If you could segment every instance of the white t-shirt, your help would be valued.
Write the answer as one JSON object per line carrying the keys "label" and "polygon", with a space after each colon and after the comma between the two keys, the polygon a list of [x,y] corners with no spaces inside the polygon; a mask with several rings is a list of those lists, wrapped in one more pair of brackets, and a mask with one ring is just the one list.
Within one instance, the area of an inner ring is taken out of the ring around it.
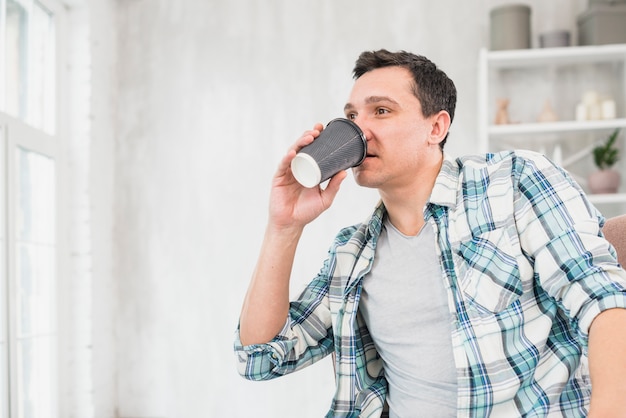
{"label": "white t-shirt", "polygon": [[385,376],[389,387],[387,399],[390,409],[390,417],[456,417],[457,386],[456,371],[453,355],[451,336],[451,316],[448,307],[443,274],[436,251],[433,227],[429,224],[425,225],[417,236],[405,236],[386,219],[377,244],[376,254],[372,270],[364,279],[359,309],[367,325],[377,349],[383,360]]}

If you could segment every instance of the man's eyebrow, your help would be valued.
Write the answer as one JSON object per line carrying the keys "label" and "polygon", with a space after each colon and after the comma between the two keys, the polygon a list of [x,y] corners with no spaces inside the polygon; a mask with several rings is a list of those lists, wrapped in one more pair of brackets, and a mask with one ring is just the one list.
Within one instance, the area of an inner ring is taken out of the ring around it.
{"label": "man's eyebrow", "polygon": [[[398,102],[391,98],[387,96],[370,96],[365,99],[365,104],[370,104],[382,102],[389,102],[398,105]],[[354,109],[354,105],[350,103],[347,103],[344,107],[344,111],[350,110]]]}
{"label": "man's eyebrow", "polygon": [[365,102],[369,104],[373,103],[384,102],[390,102],[394,104],[399,104],[395,100],[387,96],[371,96],[366,98]]}

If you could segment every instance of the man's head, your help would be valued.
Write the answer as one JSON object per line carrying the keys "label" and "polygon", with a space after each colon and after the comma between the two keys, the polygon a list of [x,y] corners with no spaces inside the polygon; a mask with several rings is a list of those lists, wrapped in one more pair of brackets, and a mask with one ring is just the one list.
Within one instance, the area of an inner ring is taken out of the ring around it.
{"label": "man's head", "polygon": [[[414,83],[413,92],[421,104],[423,116],[428,117],[442,110],[446,111],[450,116],[450,122],[454,117],[457,95],[455,86],[451,79],[432,62],[425,57],[403,51],[391,52],[383,49],[376,51],[367,51],[362,53],[357,60],[353,71],[355,80],[370,71],[381,68],[395,66],[407,69],[412,75]],[[445,139],[441,141],[439,145],[442,150],[447,139],[447,134]]]}

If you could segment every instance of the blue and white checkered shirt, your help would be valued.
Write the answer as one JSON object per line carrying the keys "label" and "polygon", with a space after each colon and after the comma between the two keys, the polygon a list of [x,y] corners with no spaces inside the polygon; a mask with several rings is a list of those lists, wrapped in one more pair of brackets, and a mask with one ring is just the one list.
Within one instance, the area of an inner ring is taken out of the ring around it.
{"label": "blue and white checkered shirt", "polygon": [[[424,213],[426,221],[436,226],[438,250],[452,319],[452,341],[458,380],[458,417],[539,417],[550,416],[585,417],[588,409],[591,390],[587,357],[587,341],[590,324],[601,311],[615,307],[626,308],[626,272],[619,268],[613,248],[602,237],[600,230],[603,218],[567,174],[544,157],[531,152],[517,151],[451,160],[447,155]],[[333,352],[336,357],[336,392],[327,417],[377,417],[383,414],[386,390],[383,365],[361,316],[357,313],[363,277],[370,271],[385,210],[381,203],[367,222],[344,229],[337,235],[322,269],[297,300],[291,303],[289,318],[280,334],[267,344],[242,346],[237,333],[235,345],[240,373],[246,378],[257,380],[274,378],[305,367]]]}

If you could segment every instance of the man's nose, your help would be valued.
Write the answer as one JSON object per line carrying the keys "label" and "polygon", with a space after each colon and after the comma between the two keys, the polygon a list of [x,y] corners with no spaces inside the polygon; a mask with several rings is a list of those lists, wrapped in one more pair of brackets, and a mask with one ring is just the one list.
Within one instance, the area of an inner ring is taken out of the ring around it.
{"label": "man's nose", "polygon": [[365,136],[366,140],[369,141],[372,137],[370,126],[365,117],[359,116],[354,117],[352,120],[361,130]]}

